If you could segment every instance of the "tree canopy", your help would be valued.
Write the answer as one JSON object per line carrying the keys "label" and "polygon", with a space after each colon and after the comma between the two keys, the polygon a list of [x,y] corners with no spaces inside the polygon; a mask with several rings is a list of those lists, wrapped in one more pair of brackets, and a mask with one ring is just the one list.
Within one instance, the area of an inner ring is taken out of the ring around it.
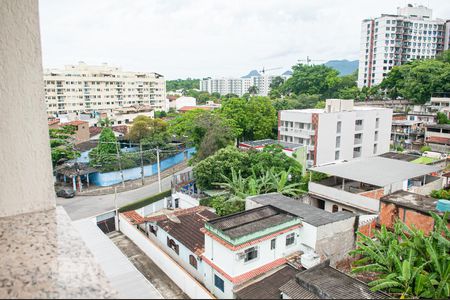
{"label": "tree canopy", "polygon": [[74,149],[73,140],[72,136],[75,132],[75,127],[70,125],[69,125],[54,129],[49,129],[51,152],[52,161],[53,167],[64,161],[76,158],[80,156],[80,153]]}
{"label": "tree canopy", "polygon": [[445,51],[435,59],[422,59],[414,60],[400,66],[396,66],[389,72],[380,85],[380,88],[385,89],[389,96],[394,99],[400,97],[413,100],[416,104],[422,104],[428,101],[433,94],[446,93],[450,93],[450,51]]}

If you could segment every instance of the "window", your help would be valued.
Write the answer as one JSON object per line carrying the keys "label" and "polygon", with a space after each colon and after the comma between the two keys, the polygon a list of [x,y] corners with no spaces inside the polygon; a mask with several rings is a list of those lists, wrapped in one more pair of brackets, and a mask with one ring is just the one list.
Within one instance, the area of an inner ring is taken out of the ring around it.
{"label": "window", "polygon": [[340,144],[341,138],[342,137],[338,136],[336,138],[336,148],[340,148]]}
{"label": "window", "polygon": [[361,144],[362,142],[362,134],[360,133],[356,134],[354,136],[354,144]]}
{"label": "window", "polygon": [[176,244],[174,240],[169,238],[168,236],[167,238],[167,246],[177,253],[178,255],[179,253],[179,245]]}
{"label": "window", "polygon": [[294,244],[295,242],[295,233],[290,233],[292,234],[288,234],[286,237],[286,246],[289,246]]}
{"label": "window", "polygon": [[378,128],[379,128],[379,118],[376,118],[376,122],[375,127]]}
{"label": "window", "polygon": [[340,155],[340,151],[335,151],[335,160],[339,160]]}
{"label": "window", "polygon": [[374,144],[373,153],[374,154],[378,153],[377,152],[377,144]]}
{"label": "window", "polygon": [[353,153],[353,158],[356,158],[361,156],[361,147],[355,147]]}
{"label": "window", "polygon": [[149,231],[156,236],[157,236],[157,226],[155,226],[149,225]]}
{"label": "window", "polygon": [[258,256],[258,252],[256,247],[252,247],[245,250],[245,260],[243,261],[247,262],[257,258]]}
{"label": "window", "polygon": [[374,140],[377,141],[378,141],[378,131],[375,131]]}
{"label": "window", "polygon": [[333,205],[332,207],[332,211],[333,213],[338,212],[338,206],[337,205]]}
{"label": "window", "polygon": [[271,242],[270,249],[273,250],[276,248],[276,239],[272,239]]}
{"label": "window", "polygon": [[335,132],[340,133],[341,133],[341,121],[338,121],[337,124],[337,131]]}
{"label": "window", "polygon": [[190,255],[189,258],[189,262],[191,266],[193,266],[196,270],[197,268],[197,262],[196,258],[192,255]]}
{"label": "window", "polygon": [[216,287],[222,291],[223,293],[224,291],[224,280],[219,277],[216,275],[214,275],[214,281],[215,287]]}

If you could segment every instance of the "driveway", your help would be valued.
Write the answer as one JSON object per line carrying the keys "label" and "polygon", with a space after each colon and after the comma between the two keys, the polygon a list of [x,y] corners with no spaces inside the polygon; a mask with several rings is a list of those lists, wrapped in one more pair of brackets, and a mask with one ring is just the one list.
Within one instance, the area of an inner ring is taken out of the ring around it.
{"label": "driveway", "polygon": [[[92,196],[79,196],[69,199],[61,198],[57,197],[57,205],[62,205],[70,217],[73,221],[95,216],[115,209],[114,202],[115,194],[108,194],[110,195]],[[134,190],[118,193],[117,194],[117,207],[120,207],[143,198],[159,193],[158,182],[153,183]],[[167,177],[162,179],[162,191],[165,191],[171,188],[171,180],[172,176]]]}

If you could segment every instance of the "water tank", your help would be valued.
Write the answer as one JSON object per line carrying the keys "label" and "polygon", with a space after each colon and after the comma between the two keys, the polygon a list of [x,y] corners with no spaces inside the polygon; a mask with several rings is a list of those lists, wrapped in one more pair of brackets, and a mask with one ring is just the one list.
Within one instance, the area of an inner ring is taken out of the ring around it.
{"label": "water tank", "polygon": [[450,211],[450,202],[449,200],[441,199],[437,201],[436,209],[442,212],[445,212]]}

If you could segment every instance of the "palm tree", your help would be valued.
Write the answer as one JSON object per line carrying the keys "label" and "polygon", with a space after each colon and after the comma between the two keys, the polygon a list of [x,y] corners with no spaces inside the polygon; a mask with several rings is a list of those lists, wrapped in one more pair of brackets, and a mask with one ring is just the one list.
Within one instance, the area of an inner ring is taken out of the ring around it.
{"label": "palm tree", "polygon": [[254,95],[258,94],[259,90],[257,86],[253,85],[254,86],[250,86],[248,90],[248,92],[250,95]]}

